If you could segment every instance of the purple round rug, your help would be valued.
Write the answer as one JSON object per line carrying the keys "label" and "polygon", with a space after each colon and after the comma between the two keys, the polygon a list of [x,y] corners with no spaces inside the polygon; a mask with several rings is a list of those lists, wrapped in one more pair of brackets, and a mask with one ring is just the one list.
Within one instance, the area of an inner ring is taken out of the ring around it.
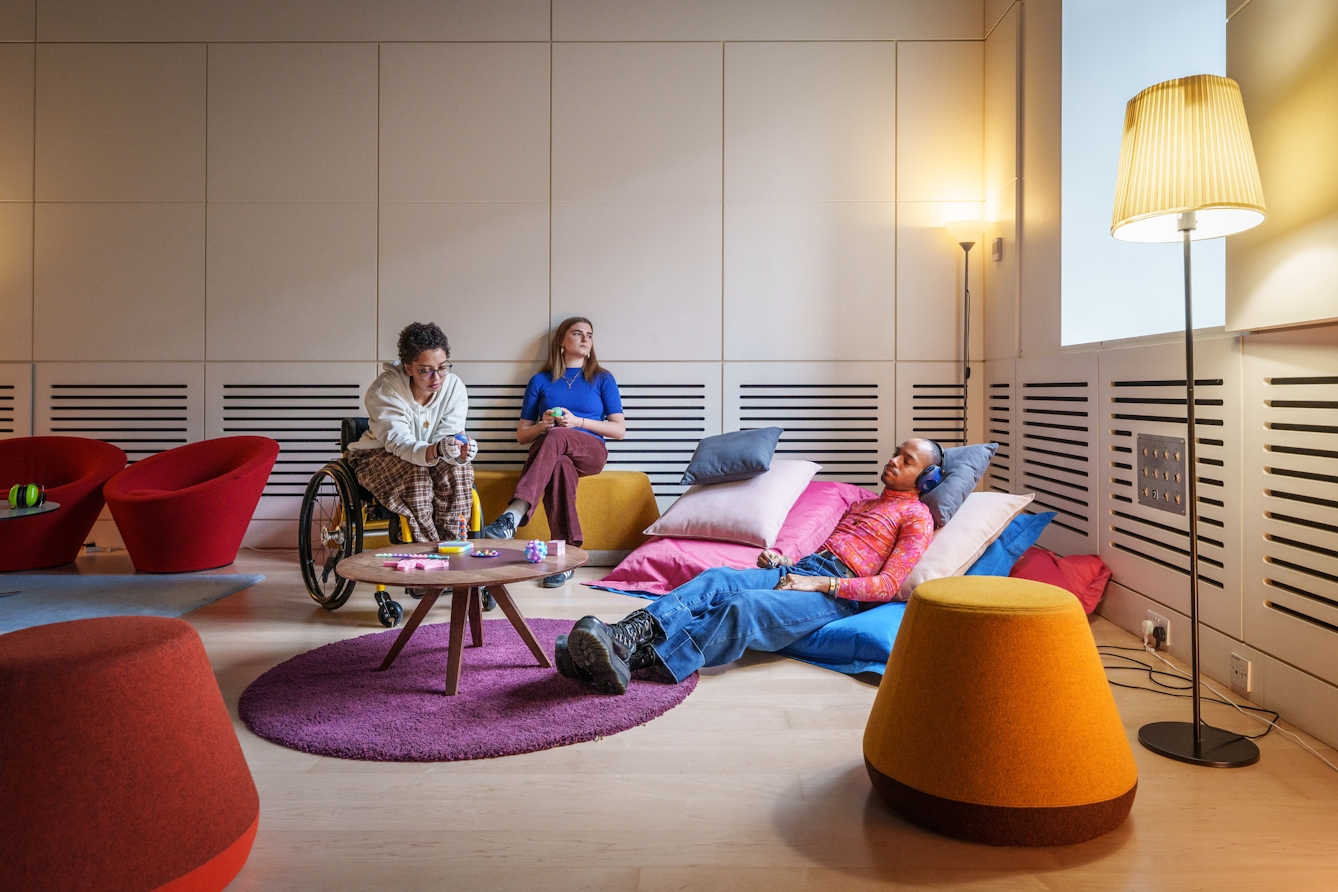
{"label": "purple round rug", "polygon": [[[325,645],[281,663],[254,681],[240,697],[239,716],[254,733],[270,741],[308,753],[371,761],[451,761],[505,756],[598,739],[650,721],[682,702],[696,688],[697,675],[678,685],[634,679],[625,696],[600,694],[587,684],[560,676],[555,669],[541,669],[507,619],[484,620],[484,647],[465,647],[458,695],[444,697],[449,623],[422,625],[388,671],[374,673],[400,630],[395,629]],[[529,625],[552,658],[551,641],[572,628],[570,620],[528,619]]]}

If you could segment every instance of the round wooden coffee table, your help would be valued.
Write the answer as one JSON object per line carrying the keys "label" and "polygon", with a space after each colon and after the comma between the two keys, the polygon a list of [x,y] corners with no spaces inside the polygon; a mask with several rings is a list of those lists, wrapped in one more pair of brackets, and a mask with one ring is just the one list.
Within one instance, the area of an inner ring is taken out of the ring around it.
{"label": "round wooden coffee table", "polygon": [[[375,556],[378,552],[366,551],[339,561],[335,570],[340,576],[354,581],[388,586],[422,588],[425,592],[377,671],[388,670],[444,590],[451,589],[452,596],[445,694],[451,696],[458,693],[462,657],[464,625],[468,620],[473,646],[483,646],[482,606],[480,589],[487,589],[543,668],[551,668],[551,661],[536,639],[507,589],[505,584],[541,578],[584,565],[589,557],[582,549],[567,545],[564,554],[551,554],[541,562],[531,563],[524,556],[525,542],[514,540],[475,540],[474,547],[481,550],[492,549],[502,552],[495,558],[481,558],[470,553],[449,555],[450,569],[442,571],[401,571],[383,566],[389,558]],[[395,545],[385,550],[398,554],[417,554],[442,557],[430,545]]]}

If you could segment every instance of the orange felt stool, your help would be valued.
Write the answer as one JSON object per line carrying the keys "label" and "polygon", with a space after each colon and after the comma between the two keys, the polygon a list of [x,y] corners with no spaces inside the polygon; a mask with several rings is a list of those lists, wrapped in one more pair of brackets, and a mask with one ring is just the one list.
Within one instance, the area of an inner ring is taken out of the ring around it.
{"label": "orange felt stool", "polygon": [[50,624],[0,635],[0,862],[3,888],[113,892],[218,892],[236,876],[248,858],[258,823],[259,798],[202,643],[192,627],[182,620],[152,617],[111,617]]}
{"label": "orange felt stool", "polygon": [[967,576],[928,581],[917,588],[909,602],[864,734],[865,763],[876,791],[904,818],[946,835],[999,846],[1063,846],[1091,839],[1116,828],[1129,815],[1137,785],[1137,767],[1082,606],[1068,591],[1039,582],[1001,577]]}

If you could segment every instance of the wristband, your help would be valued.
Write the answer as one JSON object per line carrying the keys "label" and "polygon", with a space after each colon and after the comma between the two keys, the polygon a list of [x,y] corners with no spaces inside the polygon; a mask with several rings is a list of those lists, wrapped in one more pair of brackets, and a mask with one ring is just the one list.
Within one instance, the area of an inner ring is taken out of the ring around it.
{"label": "wristband", "polygon": [[829,578],[828,593],[830,597],[836,597],[838,589],[838,579],[834,577]]}

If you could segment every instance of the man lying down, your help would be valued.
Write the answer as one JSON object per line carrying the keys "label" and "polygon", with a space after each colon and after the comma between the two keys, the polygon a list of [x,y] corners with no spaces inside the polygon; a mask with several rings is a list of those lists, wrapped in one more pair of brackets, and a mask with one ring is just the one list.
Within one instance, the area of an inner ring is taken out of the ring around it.
{"label": "man lying down", "polygon": [[896,599],[903,582],[928,547],[935,527],[929,510],[918,497],[933,486],[941,473],[942,449],[932,440],[912,439],[901,443],[882,471],[882,496],[852,504],[819,550],[794,563],[770,548],[759,553],[757,569],[714,568],[610,625],[590,615],[578,621],[568,635],[557,637],[556,667],[565,676],[584,680],[602,692],[624,694],[634,671],[643,670],[664,681],[680,682],[702,667],[721,665],[738,659],[746,649],[772,652],[783,648],[831,622]]}

